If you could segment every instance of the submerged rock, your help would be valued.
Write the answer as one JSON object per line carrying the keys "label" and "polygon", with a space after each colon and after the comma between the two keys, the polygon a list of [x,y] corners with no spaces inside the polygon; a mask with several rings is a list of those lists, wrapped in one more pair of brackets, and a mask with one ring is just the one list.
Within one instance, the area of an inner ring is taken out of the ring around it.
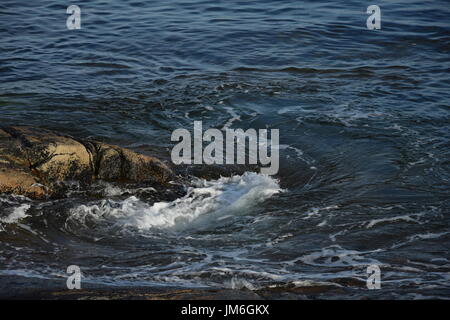
{"label": "submerged rock", "polygon": [[136,153],[120,147],[90,140],[81,140],[65,135],[58,134],[45,129],[25,127],[8,127],[0,129],[0,192],[23,195],[33,198],[42,198],[57,195],[61,182],[75,180],[83,184],[89,184],[97,179],[116,182],[147,182],[166,184],[173,178],[173,173],[166,165],[156,158]]}

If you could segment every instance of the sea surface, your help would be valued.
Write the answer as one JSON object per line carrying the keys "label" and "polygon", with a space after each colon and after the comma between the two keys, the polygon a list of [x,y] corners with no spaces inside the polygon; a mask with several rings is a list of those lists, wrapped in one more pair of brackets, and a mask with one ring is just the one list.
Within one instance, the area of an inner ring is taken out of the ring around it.
{"label": "sea surface", "polygon": [[[450,7],[448,1],[291,1],[185,0],[33,1],[1,0],[0,7],[0,125],[28,125],[50,129],[78,137],[95,139],[159,156],[170,164],[171,132],[179,127],[192,131],[194,121],[201,120],[204,128],[280,129],[280,171],[272,178],[250,170],[218,178],[204,178],[209,168],[196,169],[183,197],[169,201],[152,196],[153,189],[98,182],[89,191],[81,190],[75,181],[64,199],[40,201],[4,194],[0,195],[0,295],[33,288],[65,288],[68,265],[78,265],[83,272],[82,286],[133,287],[233,288],[251,290],[324,286],[337,288],[315,296],[321,298],[450,298]],[[81,30],[66,29],[66,8],[73,3],[81,7]],[[381,30],[366,29],[367,7],[374,3],[381,7]],[[381,271],[381,290],[368,290],[366,286],[369,265],[377,265]]]}

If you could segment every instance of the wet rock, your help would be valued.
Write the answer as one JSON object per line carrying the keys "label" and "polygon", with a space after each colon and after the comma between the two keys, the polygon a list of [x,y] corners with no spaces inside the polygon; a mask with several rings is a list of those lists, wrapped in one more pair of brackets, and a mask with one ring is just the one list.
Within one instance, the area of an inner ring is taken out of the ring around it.
{"label": "wet rock", "polygon": [[151,182],[163,184],[168,183],[173,177],[172,171],[158,159],[144,155],[116,146],[90,140],[81,140],[68,136],[55,133],[45,129],[25,127],[8,127],[0,129],[0,192],[24,195],[33,198],[42,198],[57,195],[61,182],[74,180],[84,184],[89,184],[98,179],[117,182]]}
{"label": "wet rock", "polygon": [[16,299],[23,300],[31,299],[36,300],[159,300],[218,300],[263,300],[260,296],[248,290],[218,289],[189,289],[167,288],[158,288],[146,287],[144,288],[111,288],[71,290],[41,290],[25,289],[20,292],[13,292],[9,291],[6,295],[0,297],[7,300],[12,300]]}

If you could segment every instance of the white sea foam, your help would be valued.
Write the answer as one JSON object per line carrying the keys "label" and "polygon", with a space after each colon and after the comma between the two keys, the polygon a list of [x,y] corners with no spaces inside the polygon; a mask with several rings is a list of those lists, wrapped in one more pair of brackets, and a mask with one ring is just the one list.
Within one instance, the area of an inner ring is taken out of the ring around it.
{"label": "white sea foam", "polygon": [[222,130],[229,129],[235,121],[240,121],[241,119],[241,117],[232,109],[234,108],[229,107],[225,107],[225,109],[231,116],[231,117],[222,128]]}
{"label": "white sea foam", "polygon": [[321,251],[314,252],[303,256],[298,259],[306,264],[310,265],[323,266],[335,267],[340,266],[354,266],[374,264],[381,265],[379,261],[365,256],[378,250],[362,252],[355,250],[349,250],[345,249],[338,245],[334,245],[324,248],[322,248]]}
{"label": "white sea foam", "polygon": [[412,218],[412,216],[410,215],[401,215],[403,216],[398,216],[387,218],[378,219],[374,219],[367,223],[366,227],[367,229],[371,228],[380,223],[391,222],[403,221],[408,222],[421,223],[416,219]]}
{"label": "white sea foam", "polygon": [[202,217],[216,219],[229,215],[246,213],[253,209],[255,205],[281,191],[278,181],[266,175],[247,172],[241,176],[225,177],[212,181],[196,180],[185,196],[170,202],[158,202],[151,205],[133,196],[121,201],[103,200],[100,204],[82,205],[71,210],[70,220],[83,223],[89,220],[113,221],[115,227],[130,227],[142,230],[147,230],[154,227],[159,228],[183,227]]}
{"label": "white sea foam", "polygon": [[19,221],[19,220],[28,216],[26,213],[30,208],[30,204],[23,204],[19,206],[14,208],[13,207],[12,214],[11,212],[8,216],[1,218],[0,217],[0,221],[4,223],[15,223]]}
{"label": "white sea foam", "polygon": [[225,282],[225,287],[232,289],[235,289],[239,290],[243,289],[254,290],[258,289],[251,282],[245,279],[241,278],[233,277],[229,282]]}
{"label": "white sea foam", "polygon": [[141,192],[156,192],[156,189],[152,187],[140,188],[128,189],[130,188],[121,188],[117,186],[104,182],[99,186],[104,186],[103,193],[103,195],[107,197],[111,197],[123,195],[127,193],[131,194],[135,194]]}

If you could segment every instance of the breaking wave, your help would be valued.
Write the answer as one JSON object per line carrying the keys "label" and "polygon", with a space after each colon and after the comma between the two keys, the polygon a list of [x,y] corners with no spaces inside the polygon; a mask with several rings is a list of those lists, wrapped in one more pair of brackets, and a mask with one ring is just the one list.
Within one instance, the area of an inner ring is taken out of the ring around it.
{"label": "breaking wave", "polygon": [[31,206],[28,204],[23,204],[19,206],[12,209],[10,214],[8,216],[0,218],[0,222],[7,223],[15,223],[20,220],[20,219],[25,218],[28,216],[26,213]]}
{"label": "breaking wave", "polygon": [[203,179],[195,180],[185,196],[170,202],[158,202],[151,204],[141,200],[135,196],[119,201],[109,199],[89,205],[81,205],[70,210],[70,214],[67,222],[87,225],[89,221],[100,222],[111,222],[113,227],[126,228],[134,228],[140,230],[148,230],[152,228],[182,228],[197,222],[204,222],[216,219],[221,220],[229,216],[250,213],[255,205],[282,191],[277,180],[265,175],[247,172],[241,176],[223,177],[217,180],[209,181]]}

